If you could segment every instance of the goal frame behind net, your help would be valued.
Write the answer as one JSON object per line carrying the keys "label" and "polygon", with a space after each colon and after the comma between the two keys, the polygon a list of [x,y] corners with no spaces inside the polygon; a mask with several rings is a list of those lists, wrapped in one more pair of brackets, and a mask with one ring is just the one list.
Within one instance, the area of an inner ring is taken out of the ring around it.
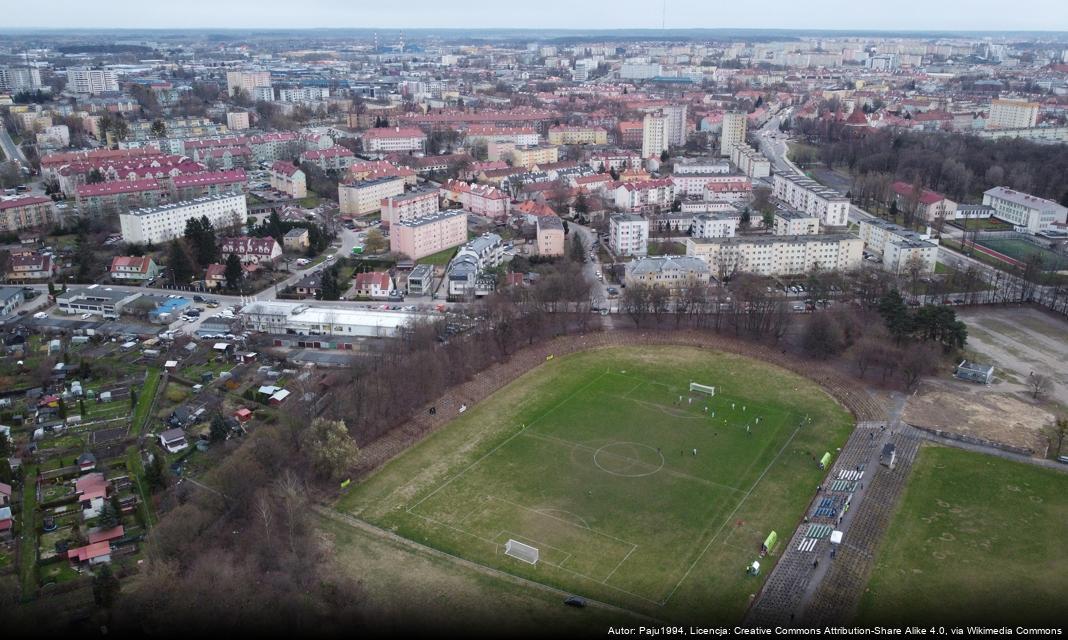
{"label": "goal frame behind net", "polygon": [[512,539],[509,539],[505,546],[505,555],[512,557],[532,565],[537,565],[539,558],[539,549]]}
{"label": "goal frame behind net", "polygon": [[708,394],[710,397],[714,397],[715,393],[715,387],[713,386],[705,385],[694,382],[689,383],[689,390],[691,393],[696,392]]}

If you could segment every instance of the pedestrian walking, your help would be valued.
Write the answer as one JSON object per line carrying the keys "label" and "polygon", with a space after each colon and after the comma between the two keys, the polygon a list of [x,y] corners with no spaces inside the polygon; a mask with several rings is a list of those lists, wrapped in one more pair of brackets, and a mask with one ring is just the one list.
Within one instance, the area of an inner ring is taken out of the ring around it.
{"label": "pedestrian walking", "polygon": [[693,456],[696,456],[697,454],[697,450],[695,447],[693,450]]}
{"label": "pedestrian walking", "polygon": [[813,565],[813,569],[818,568],[819,563],[818,558],[814,560]]}

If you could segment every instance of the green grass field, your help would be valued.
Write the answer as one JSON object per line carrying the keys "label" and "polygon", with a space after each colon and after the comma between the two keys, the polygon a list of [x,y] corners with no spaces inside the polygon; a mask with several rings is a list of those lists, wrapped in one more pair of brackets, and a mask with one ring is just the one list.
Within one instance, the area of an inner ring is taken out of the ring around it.
{"label": "green grass field", "polygon": [[920,450],[906,492],[878,553],[876,565],[861,604],[859,618],[862,623],[1005,624],[1055,622],[1062,626],[1066,621],[1063,596],[1068,590],[1068,555],[1065,551],[1068,516],[1068,474],[976,453],[931,445]]}
{"label": "green grass field", "polygon": [[[822,475],[812,458],[843,443],[853,423],[850,415],[814,384],[784,370],[736,356],[682,347],[638,347],[590,351],[554,359],[529,372],[392,462],[341,499],[338,508],[430,546],[528,578],[645,613],[703,620],[738,620],[763,578],[746,578],[743,568],[758,556],[761,543],[771,529],[786,538],[795,527]],[[503,554],[509,538],[540,548],[540,562],[533,566]],[[687,392],[690,380],[717,387],[712,399]],[[768,570],[781,551],[780,547],[766,560]]]}
{"label": "green grass field", "polygon": [[1068,268],[1068,260],[1062,255],[1022,239],[993,239],[986,238],[977,240],[979,244],[1026,263],[1032,256],[1039,255],[1043,261],[1043,268],[1059,270]]}

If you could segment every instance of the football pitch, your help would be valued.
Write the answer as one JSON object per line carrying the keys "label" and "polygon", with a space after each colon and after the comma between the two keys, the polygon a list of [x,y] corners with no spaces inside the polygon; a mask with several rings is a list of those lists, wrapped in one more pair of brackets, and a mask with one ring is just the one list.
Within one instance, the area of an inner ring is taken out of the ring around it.
{"label": "football pitch", "polygon": [[1068,474],[979,453],[930,445],[921,448],[902,500],[876,558],[876,565],[861,602],[858,619],[865,624],[921,623],[956,624],[1054,623],[1059,626],[1065,624],[1064,595],[1068,588],[1068,557],[1065,553],[1065,531],[1068,524]]}
{"label": "football pitch", "polygon": [[[681,615],[696,620],[738,620],[782,549],[782,542],[764,561],[761,577],[745,576],[745,567],[759,556],[761,544],[771,530],[787,541],[823,475],[814,459],[844,443],[853,419],[815,384],[775,366],[732,355],[690,348],[657,346],[594,350],[554,359],[524,375],[390,463],[341,499],[337,507],[416,541],[488,566],[652,615]],[[538,549],[538,562],[533,565],[503,553],[510,539]],[[714,396],[688,391],[691,381],[716,387]]]}

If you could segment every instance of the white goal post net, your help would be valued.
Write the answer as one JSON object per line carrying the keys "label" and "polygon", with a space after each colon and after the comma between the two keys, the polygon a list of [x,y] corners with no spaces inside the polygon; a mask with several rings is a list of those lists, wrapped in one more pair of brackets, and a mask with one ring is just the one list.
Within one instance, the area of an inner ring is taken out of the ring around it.
{"label": "white goal post net", "polygon": [[693,382],[691,382],[689,386],[689,392],[696,392],[708,394],[710,396],[714,396],[715,391],[715,387],[713,386],[704,385]]}
{"label": "white goal post net", "polygon": [[539,549],[522,543],[509,538],[505,546],[505,554],[532,565],[537,563],[539,558]]}

